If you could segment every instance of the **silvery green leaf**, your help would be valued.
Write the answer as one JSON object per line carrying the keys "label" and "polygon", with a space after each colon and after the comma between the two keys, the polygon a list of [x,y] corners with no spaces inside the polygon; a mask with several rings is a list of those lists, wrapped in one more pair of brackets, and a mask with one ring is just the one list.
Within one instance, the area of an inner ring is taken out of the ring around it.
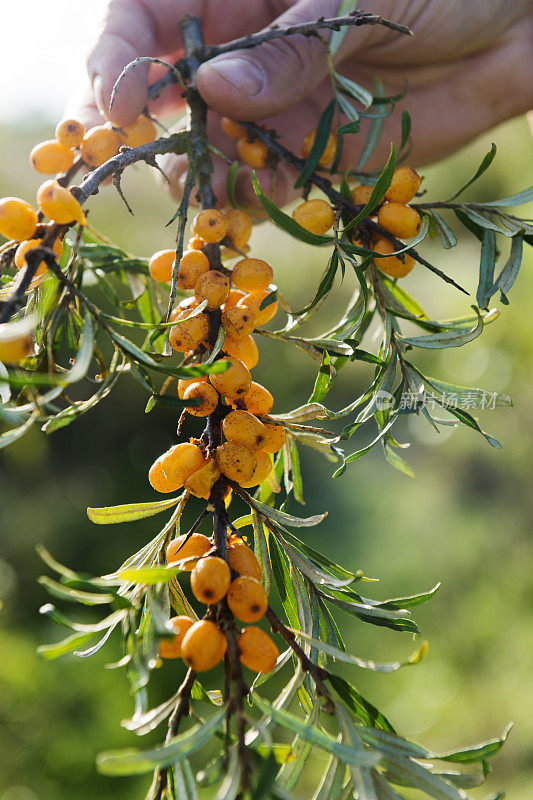
{"label": "silvery green leaf", "polygon": [[267,517],[277,523],[291,527],[308,527],[317,525],[327,516],[327,512],[306,518],[297,517],[289,514],[278,509],[267,506],[257,500],[252,500],[251,505],[261,514]]}
{"label": "silvery green leaf", "polygon": [[166,701],[144,713],[122,721],[121,725],[128,730],[133,732],[137,735],[143,735],[154,729],[165,719],[169,716],[176,704],[179,698],[179,690]]}
{"label": "silvery green leaf", "polygon": [[493,293],[494,274],[496,255],[496,240],[494,231],[485,229],[481,250],[479,274],[479,280],[476,297],[477,305],[482,309],[487,309],[488,304]]}
{"label": "silvery green leaf", "polygon": [[502,302],[508,302],[506,295],[512,287],[518,275],[522,263],[523,247],[523,239],[517,235],[512,241],[510,254],[506,263],[497,278],[493,287],[494,291],[499,289],[501,293],[501,298]]}
{"label": "silvery green leaf", "polygon": [[457,244],[457,239],[453,231],[440,214],[433,209],[432,208],[431,213],[435,227],[440,237],[442,244],[445,249],[449,249],[455,247]]}
{"label": "silvery green leaf", "polygon": [[470,207],[463,205],[461,208],[466,216],[473,222],[482,228],[488,230],[490,230],[510,238],[514,235],[514,233],[502,225],[496,218],[487,216],[477,211]]}
{"label": "silvery green leaf", "polygon": [[533,199],[533,186],[531,186],[520,192],[510,196],[496,200],[490,201],[484,201],[479,205],[495,207],[507,207],[519,205],[529,202]]}
{"label": "silvery green leaf", "polygon": [[335,80],[342,92],[362,103],[366,109],[372,105],[373,99],[372,93],[355,82],[335,72]]}
{"label": "silvery green leaf", "polygon": [[474,327],[470,329],[462,329],[458,328],[435,333],[424,336],[412,337],[396,336],[400,341],[413,347],[417,347],[429,349],[439,349],[462,346],[476,338],[480,335],[483,329],[484,321],[482,316],[477,312],[477,321]]}
{"label": "silvery green leaf", "polygon": [[[329,46],[329,51],[332,57],[336,54],[348,30],[348,26],[342,26],[337,30],[333,30],[330,37]],[[342,1],[337,11],[337,16],[345,16],[356,10],[359,4],[359,0],[342,0]]]}
{"label": "silvery green leaf", "polygon": [[491,150],[485,155],[481,163],[473,177],[466,182],[450,199],[450,201],[458,197],[469,186],[481,176],[488,168],[496,155],[497,149],[494,143],[491,146]]}

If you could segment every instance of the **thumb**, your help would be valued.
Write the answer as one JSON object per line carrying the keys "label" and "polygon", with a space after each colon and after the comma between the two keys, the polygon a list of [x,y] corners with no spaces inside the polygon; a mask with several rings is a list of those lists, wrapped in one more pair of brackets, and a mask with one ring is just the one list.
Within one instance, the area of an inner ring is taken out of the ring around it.
{"label": "thumb", "polygon": [[[261,44],[254,48],[238,50],[215,58],[202,65],[197,74],[197,86],[202,96],[210,107],[225,115],[237,120],[256,120],[275,115],[294,105],[311,92],[325,77],[327,66],[323,43],[315,36],[292,35]],[[301,0],[274,21],[275,26],[282,27],[315,20],[321,16],[332,17],[338,14],[340,0]],[[320,31],[326,36],[330,31]]]}

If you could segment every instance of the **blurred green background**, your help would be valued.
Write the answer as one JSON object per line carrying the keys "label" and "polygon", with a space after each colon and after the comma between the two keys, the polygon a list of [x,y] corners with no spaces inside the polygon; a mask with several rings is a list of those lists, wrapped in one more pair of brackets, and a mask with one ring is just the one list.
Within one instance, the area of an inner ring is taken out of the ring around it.
{"label": "blurred green background", "polygon": [[[350,669],[350,679],[384,711],[401,733],[434,748],[444,749],[499,734],[511,719],[516,725],[509,742],[494,762],[495,772],[474,798],[505,787],[511,800],[530,800],[533,777],[531,750],[533,739],[533,583],[532,407],[533,332],[529,302],[533,295],[532,252],[527,247],[524,266],[501,318],[466,348],[423,356],[426,373],[511,394],[515,408],[482,411],[481,425],[504,444],[503,451],[494,450],[468,428],[437,435],[415,416],[405,421],[396,434],[413,445],[404,454],[418,476],[413,480],[388,467],[379,450],[350,466],[342,478],[330,481],[331,465],[314,452],[303,453],[306,512],[330,511],[321,527],[304,531],[310,542],[338,561],[382,580],[365,586],[367,594],[378,597],[417,592],[444,581],[435,599],[414,614],[430,644],[429,655],[419,666],[385,677]],[[38,607],[49,600],[35,580],[43,569],[33,547],[40,541],[62,562],[96,575],[112,570],[159,529],[159,518],[111,528],[90,525],[85,508],[153,498],[146,476],[147,467],[172,439],[175,415],[164,407],[144,415],[145,397],[136,383],[125,379],[114,394],[80,421],[46,439],[37,429],[0,455],[0,670],[0,800],[88,800],[143,796],[148,780],[117,781],[97,775],[93,761],[99,750],[142,744],[118,725],[132,710],[124,675],[103,666],[120,655],[118,641],[92,660],[81,662],[72,657],[49,663],[35,656],[38,644],[64,635],[38,616]],[[473,172],[493,140],[500,151],[493,168],[468,192],[471,199],[488,199],[513,193],[532,183],[531,134],[524,118],[501,127],[452,158],[424,172],[429,199],[444,199]],[[146,255],[172,244],[172,234],[163,227],[175,206],[154,184],[149,168],[138,168],[125,178],[124,187],[137,215],[131,218],[111,188],[91,203],[91,222],[130,252]],[[280,288],[295,308],[304,305],[323,268],[323,253],[295,244],[265,223],[255,229],[251,251],[272,261]],[[274,391],[278,412],[306,401],[315,378],[315,364],[299,352],[261,338],[263,358],[254,375]],[[0,195],[15,194],[31,199],[39,182],[26,161],[32,144],[51,135],[51,125],[33,119],[32,124],[0,127]],[[414,647],[408,636],[364,625],[339,616],[350,652],[377,659],[403,659]],[[404,282],[434,319],[468,313],[470,301],[418,266]],[[444,253],[430,243],[423,250],[475,294],[478,256],[472,241]],[[337,409],[357,395],[371,373],[362,364],[348,366],[325,402]],[[154,702],[169,696],[182,674],[181,667],[169,663],[154,678]],[[323,321],[338,313],[349,287],[339,287],[319,312]],[[368,429],[346,446],[349,453],[371,440],[375,431]]]}

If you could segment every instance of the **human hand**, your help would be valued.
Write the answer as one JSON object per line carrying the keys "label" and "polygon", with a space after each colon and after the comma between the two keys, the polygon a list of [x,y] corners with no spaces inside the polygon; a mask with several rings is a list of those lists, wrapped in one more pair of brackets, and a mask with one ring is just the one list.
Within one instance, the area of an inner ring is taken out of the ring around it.
{"label": "human hand", "polygon": [[[371,0],[364,8],[413,27],[414,38],[380,27],[349,28],[335,59],[340,73],[370,88],[373,75],[381,76],[388,94],[399,93],[406,78],[410,84],[406,98],[398,104],[398,112],[386,120],[381,146],[376,149],[371,166],[383,160],[390,139],[399,140],[399,110],[407,106],[413,121],[413,149],[409,160],[415,166],[439,160],[505,119],[524,112],[531,107],[532,94],[529,64],[533,34],[533,11],[529,0],[471,0],[467,5],[461,0],[416,0],[400,4],[391,0]],[[93,91],[70,106],[69,113],[77,114],[85,123],[96,124],[103,116],[122,126],[134,120],[146,105],[148,83],[158,71],[142,64],[124,78],[111,112],[109,106],[112,88],[124,66],[140,55],[156,56],[172,63],[181,55],[178,19],[186,13],[201,15],[207,43],[220,43],[253,32],[271,24],[286,25],[339,14],[340,0],[277,0],[226,0],[222,14],[220,3],[194,0],[111,0],[102,29],[87,61]],[[281,134],[283,143],[298,154],[303,137],[316,126],[320,114],[332,95],[323,45],[318,39],[293,36],[219,57],[200,66],[196,84],[211,109],[207,127],[210,140],[233,159],[236,145],[220,132],[219,113],[238,120],[264,120]],[[186,167],[185,156],[167,156],[163,167],[171,180],[172,190],[179,196]],[[179,109],[182,91],[175,85],[166,88],[161,99],[150,104],[150,109],[160,115]],[[277,175],[276,198],[281,204],[291,198],[294,176],[283,166]],[[361,135],[346,137],[342,168],[355,165],[364,135],[364,127]],[[251,202],[249,168],[241,167],[236,188],[242,202]],[[217,159],[213,181],[216,196],[224,200],[226,166]],[[267,191],[271,185],[269,172],[260,178]]]}

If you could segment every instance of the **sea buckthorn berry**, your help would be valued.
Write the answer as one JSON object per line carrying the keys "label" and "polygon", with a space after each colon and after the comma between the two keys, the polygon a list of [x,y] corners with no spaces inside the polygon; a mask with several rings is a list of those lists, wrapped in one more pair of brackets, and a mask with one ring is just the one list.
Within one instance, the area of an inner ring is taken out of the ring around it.
{"label": "sea buckthorn berry", "polygon": [[[318,166],[328,166],[333,160],[336,154],[337,140],[334,133],[330,132],[323,152],[318,162]],[[308,159],[315,140],[316,129],[309,132],[304,139],[302,143],[302,155],[304,159]]]}
{"label": "sea buckthorn berry", "polygon": [[207,270],[198,280],[195,287],[195,295],[199,303],[207,299],[207,308],[212,309],[219,308],[225,301],[229,295],[230,287],[230,283],[228,277],[223,273],[217,270]]}
{"label": "sea buckthorn berry", "polygon": [[206,255],[200,250],[185,250],[179,264],[179,268],[177,282],[178,287],[189,290],[194,289],[200,277],[209,270],[209,261]]}
{"label": "sea buckthorn berry", "polygon": [[278,301],[274,299],[269,302],[264,308],[260,308],[270,293],[268,290],[257,292],[252,292],[248,294],[237,303],[237,307],[245,307],[249,309],[254,313],[256,320],[256,327],[259,327],[269,322],[275,315],[278,309]]}
{"label": "sea buckthorn berry", "polygon": [[222,559],[216,556],[208,556],[201,559],[194,568],[191,573],[191,590],[197,600],[207,605],[217,603],[226,595],[230,585],[231,579],[230,569],[227,563]]}
{"label": "sea buckthorn berry", "polygon": [[36,212],[30,204],[20,198],[12,197],[5,197],[0,200],[0,234],[9,240],[22,241],[31,238],[35,232],[37,225],[37,216]]}
{"label": "sea buckthorn berry", "polygon": [[234,339],[226,335],[223,348],[227,355],[242,361],[249,370],[255,367],[259,360],[259,354],[257,346],[252,336],[242,337],[238,339]]}
{"label": "sea buckthorn berry", "polygon": [[286,431],[283,425],[270,423],[262,423],[266,433],[264,441],[261,448],[264,451],[268,453],[276,453],[282,448],[286,441],[287,437]]}
{"label": "sea buckthorn berry", "polygon": [[200,498],[209,499],[212,487],[221,474],[215,460],[210,460],[205,465],[195,472],[185,481],[184,486],[195,496]]}
{"label": "sea buckthorn berry", "polygon": [[241,138],[246,135],[246,129],[241,125],[237,122],[227,117],[223,116],[220,121],[221,127],[224,133],[229,137],[233,139],[237,140]]}
{"label": "sea buckthorn berry", "polygon": [[177,317],[177,324],[170,329],[169,336],[169,341],[173,349],[179,352],[186,352],[194,349],[204,340],[208,333],[208,319],[203,313],[189,319],[186,318],[187,314]]}
{"label": "sea buckthorn berry", "polygon": [[129,147],[137,147],[153,141],[156,137],[156,127],[151,119],[143,115],[141,115],[131,124],[120,129],[119,136],[125,145]]}
{"label": "sea buckthorn berry", "polygon": [[206,209],[199,212],[194,219],[191,227],[192,233],[200,237],[207,243],[218,243],[224,238],[227,232],[227,221],[225,215],[220,211],[216,209]]}
{"label": "sea buckthorn berry", "polygon": [[415,196],[419,188],[421,182],[421,178],[414,169],[408,166],[400,166],[395,171],[392,178],[391,184],[385,195],[386,199],[392,202],[406,204]]}
{"label": "sea buckthorn berry", "polygon": [[231,568],[241,576],[248,576],[262,582],[262,574],[260,565],[254,553],[250,547],[242,541],[239,541],[228,547],[228,561]]}
{"label": "sea buckthorn berry", "polygon": [[201,449],[196,445],[187,442],[175,445],[168,450],[162,457],[161,465],[165,476],[179,487],[183,485],[186,479],[205,463],[205,458]]}
{"label": "sea buckthorn berry", "polygon": [[252,477],[256,464],[256,460],[254,454],[247,448],[240,444],[228,440],[216,449],[216,458],[219,469],[228,478],[238,483],[245,482]]}
{"label": "sea buckthorn berry", "polygon": [[9,323],[2,323],[0,326],[0,362],[8,364],[16,364],[29,355],[32,349],[32,336],[28,333],[17,333],[16,330],[10,330]]}
{"label": "sea buckthorn berry", "polygon": [[211,620],[201,620],[193,624],[186,634],[182,642],[182,657],[185,663],[195,672],[201,672],[209,670],[216,666],[223,658],[227,648],[227,640]]}
{"label": "sea buckthorn berry", "polygon": [[243,398],[250,389],[252,383],[250,373],[247,367],[238,358],[231,358],[222,360],[229,360],[230,366],[223,372],[210,374],[210,381],[215,388],[219,393],[233,400]]}
{"label": "sea buckthorn berry", "polygon": [[[378,258],[374,260],[375,265],[383,272],[391,277],[398,278],[406,276],[412,269],[414,265],[414,258],[405,252],[402,255],[404,261],[398,256],[393,255],[383,258]],[[395,249],[394,245],[384,238],[379,238],[373,246],[373,250],[378,253],[386,256],[389,254],[394,253]]]}
{"label": "sea buckthorn berry", "polygon": [[150,468],[148,475],[149,482],[155,490],[161,493],[168,493],[173,492],[181,488],[179,483],[168,479],[163,471],[162,464],[163,454],[154,462]]}
{"label": "sea buckthorn berry", "polygon": [[[212,547],[212,543],[204,534],[194,533],[191,535],[183,534],[171,541],[166,550],[166,560],[167,564],[172,564],[187,559],[195,558],[200,560]],[[186,571],[192,571],[195,565],[194,563],[190,562],[182,567]]]}
{"label": "sea buckthorn berry", "polygon": [[70,148],[75,148],[79,146],[85,134],[85,129],[80,121],[73,119],[67,119],[58,123],[55,132],[56,139],[64,146]]}
{"label": "sea buckthorn berry", "polygon": [[245,163],[253,169],[263,169],[267,167],[268,159],[268,148],[264,143],[258,140],[249,141],[246,135],[237,140],[237,149],[239,158]]}
{"label": "sea buckthorn berry", "polygon": [[273,465],[269,454],[263,451],[259,451],[254,454],[257,462],[252,477],[247,481],[240,485],[244,488],[251,488],[258,485],[264,481],[272,471]]}
{"label": "sea buckthorn berry", "polygon": [[251,309],[244,307],[232,307],[223,311],[221,317],[222,324],[227,335],[235,339],[241,338],[247,336],[252,333],[256,326],[256,320],[255,315]]}
{"label": "sea buckthorn berry", "polygon": [[172,277],[172,271],[175,258],[175,251],[171,249],[166,249],[157,252],[151,256],[148,264],[148,268],[151,278],[159,282],[170,282]]}
{"label": "sea buckthorn berry", "polygon": [[228,309],[236,306],[241,299],[246,296],[246,293],[234,288],[231,288],[227,299],[224,304],[224,309]]}
{"label": "sea buckthorn berry", "polygon": [[311,200],[305,201],[296,207],[292,213],[293,219],[301,226],[311,233],[318,235],[324,235],[332,226],[335,219],[335,213],[333,209],[325,200],[317,198]]}
{"label": "sea buckthorn berry", "polygon": [[188,239],[188,250],[201,250],[205,245],[204,241],[200,236],[194,235]]}
{"label": "sea buckthorn berry", "polygon": [[56,140],[47,140],[36,145],[30,152],[30,165],[37,171],[44,174],[55,174],[65,172],[72,166],[74,159],[74,155],[71,149],[65,146]]}
{"label": "sea buckthorn berry", "polygon": [[252,382],[249,390],[243,399],[247,410],[254,415],[268,415],[270,412],[273,406],[274,399],[271,393],[263,386],[260,383]]}
{"label": "sea buckthorn berry", "polygon": [[380,226],[394,235],[403,239],[410,239],[414,237],[419,230],[421,221],[418,212],[409,206],[394,202],[388,202],[381,207],[378,213],[377,219]]}
{"label": "sea buckthorn berry", "polygon": [[82,158],[87,165],[94,168],[99,166],[118,153],[119,148],[121,143],[118,135],[112,128],[101,125],[93,127],[86,132],[79,147]]}
{"label": "sea buckthorn berry", "polygon": [[268,600],[264,587],[257,579],[247,576],[240,576],[231,582],[227,596],[228,606],[235,617],[241,621],[247,623],[251,623],[259,621],[267,611],[268,605]]}
{"label": "sea buckthorn berry", "polygon": [[[41,245],[42,239],[40,238],[23,241],[17,248],[14,259],[15,266],[20,270],[26,266],[26,254],[32,249]],[[56,239],[52,248],[58,259],[59,259],[62,253],[63,246],[60,240]],[[35,277],[44,274],[48,269],[45,261],[43,260],[39,265],[35,273]]]}
{"label": "sea buckthorn berry", "polygon": [[239,443],[253,452],[262,449],[265,438],[263,424],[253,415],[246,411],[240,410],[232,410],[224,419],[222,425],[222,430],[224,435],[228,440]]}
{"label": "sea buckthorn berry", "polygon": [[195,297],[188,297],[183,300],[172,311],[168,320],[173,322],[179,319],[184,316],[190,315],[190,314],[199,304]]}
{"label": "sea buckthorn berry", "polygon": [[189,617],[182,615],[171,618],[168,621],[175,633],[171,638],[162,638],[159,643],[159,647],[158,651],[161,658],[168,659],[175,659],[181,657],[181,649],[183,640],[186,633],[192,626],[195,622]]}
{"label": "sea buckthorn berry", "polygon": [[244,629],[237,639],[237,644],[240,654],[240,660],[245,666],[253,671],[263,673],[271,671],[274,667],[279,656],[279,650],[272,640],[262,629],[252,626]]}
{"label": "sea buckthorn berry", "polygon": [[231,241],[233,245],[236,249],[241,250],[246,246],[252,232],[252,221],[249,215],[244,211],[240,209],[232,209],[226,212],[227,227],[227,236]]}
{"label": "sea buckthorn berry", "polygon": [[187,406],[187,412],[194,416],[205,417],[212,413],[217,406],[219,401],[219,395],[212,385],[205,381],[201,381],[192,384],[184,391],[184,400],[189,400],[200,399],[199,404],[192,406]]}
{"label": "sea buckthorn berry", "polygon": [[58,182],[54,180],[49,180],[42,184],[37,193],[37,200],[40,208],[44,215],[54,222],[60,224],[69,224],[75,222],[85,225],[86,221],[85,216],[79,202],[67,188],[60,186]]}
{"label": "sea buckthorn berry", "polygon": [[239,289],[248,292],[262,291],[267,290],[273,279],[273,271],[271,266],[265,261],[261,259],[251,258],[245,258],[238,262],[235,266],[232,272],[232,284]]}
{"label": "sea buckthorn berry", "polygon": [[177,389],[179,398],[183,400],[185,391],[188,387],[199,382],[204,382],[207,380],[207,376],[200,376],[187,379],[179,379]]}
{"label": "sea buckthorn berry", "polygon": [[361,186],[354,187],[351,191],[351,196],[352,202],[356,205],[366,205],[373,191],[374,187],[369,185],[359,185]]}

